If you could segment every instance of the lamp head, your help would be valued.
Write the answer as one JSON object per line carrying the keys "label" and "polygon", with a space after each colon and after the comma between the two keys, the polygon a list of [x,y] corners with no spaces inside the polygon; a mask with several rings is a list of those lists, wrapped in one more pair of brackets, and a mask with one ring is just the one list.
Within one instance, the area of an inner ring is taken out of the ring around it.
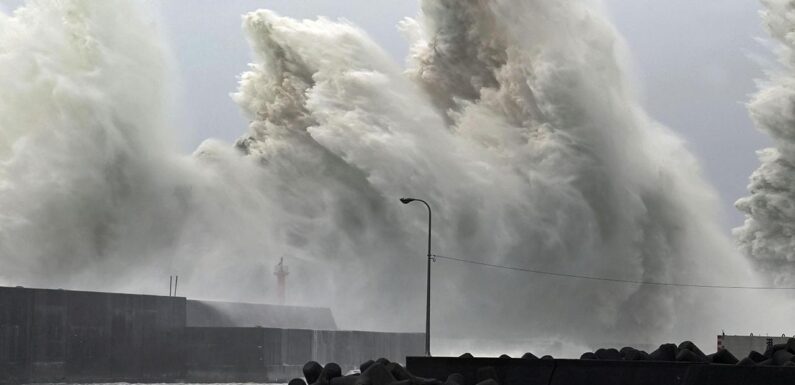
{"label": "lamp head", "polygon": [[400,198],[400,200],[403,204],[407,204],[412,202],[416,200],[417,199],[411,198]]}

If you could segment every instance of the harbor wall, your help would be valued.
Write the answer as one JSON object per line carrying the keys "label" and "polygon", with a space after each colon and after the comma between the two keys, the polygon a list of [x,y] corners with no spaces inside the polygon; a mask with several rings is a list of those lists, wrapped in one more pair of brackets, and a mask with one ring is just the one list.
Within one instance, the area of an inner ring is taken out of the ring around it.
{"label": "harbor wall", "polygon": [[475,385],[486,376],[494,375],[500,385],[611,385],[615,384],[630,385],[786,385],[795,384],[795,367],[783,366],[745,366],[684,362],[585,360],[555,359],[479,358],[430,357],[408,357],[406,369],[416,376],[438,379],[444,381],[451,373],[461,373],[466,381],[462,385]]}
{"label": "harbor wall", "polygon": [[[301,368],[310,359],[321,363],[336,362],[345,370],[356,368],[362,362],[372,358],[384,357],[404,363],[407,356],[423,354],[424,334],[329,330],[291,329],[260,327],[188,326],[185,297],[174,297],[24,288],[0,287],[0,385],[33,382],[167,382],[182,381],[205,382],[275,382],[301,376]],[[293,311],[294,315],[321,314],[310,307],[308,311]],[[327,314],[319,322],[336,327]],[[245,310],[255,309],[257,314],[262,310],[255,305],[244,305]],[[241,308],[240,304],[228,304],[231,309]],[[279,311],[271,306],[265,310],[272,313]],[[268,317],[263,317],[261,325],[268,325]],[[207,318],[202,318],[203,323],[213,325]]]}
{"label": "harbor wall", "polygon": [[209,382],[220,381],[261,382],[286,382],[295,377],[302,377],[301,367],[310,359],[323,363],[336,362],[345,371],[356,369],[363,362],[373,358],[384,357],[404,363],[407,356],[422,354],[424,347],[424,333],[387,333],[356,331],[336,331],[260,328],[188,327],[186,331],[186,354],[187,381]]}
{"label": "harbor wall", "polygon": [[40,289],[10,288],[1,287],[0,292],[0,382],[57,382],[78,379],[88,381],[102,381],[122,378],[138,381],[157,381],[183,376],[184,358],[181,344],[185,321],[185,298]]}
{"label": "harbor wall", "polygon": [[748,336],[730,335],[717,335],[718,349],[726,349],[736,354],[746,355],[751,351],[756,351],[762,353],[774,345],[787,343],[790,337],[784,336],[777,337],[765,336],[756,336],[752,335]]}

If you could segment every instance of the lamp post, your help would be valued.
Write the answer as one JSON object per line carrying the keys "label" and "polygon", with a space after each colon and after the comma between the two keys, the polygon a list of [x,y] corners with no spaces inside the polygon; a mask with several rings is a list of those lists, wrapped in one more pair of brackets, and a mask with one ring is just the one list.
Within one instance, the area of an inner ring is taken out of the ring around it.
{"label": "lamp post", "polygon": [[408,204],[415,201],[423,203],[428,208],[428,239],[427,262],[427,280],[426,303],[426,321],[425,344],[425,354],[428,358],[431,356],[430,349],[430,312],[431,274],[431,264],[432,260],[431,245],[431,232],[432,216],[431,209],[428,203],[423,200],[414,198],[401,198],[400,201],[404,204]]}

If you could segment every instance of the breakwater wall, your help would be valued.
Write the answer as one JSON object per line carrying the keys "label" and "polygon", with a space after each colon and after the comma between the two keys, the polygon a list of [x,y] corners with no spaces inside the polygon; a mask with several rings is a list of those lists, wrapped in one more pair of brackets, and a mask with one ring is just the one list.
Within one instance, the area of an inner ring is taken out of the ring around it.
{"label": "breakwater wall", "polygon": [[332,331],[292,329],[191,327],[186,329],[186,380],[220,382],[230,381],[241,382],[269,381],[286,383],[290,378],[301,377],[303,365],[308,361],[305,357],[312,357],[313,361],[338,363],[343,371],[358,369],[360,364],[373,357],[390,357],[403,361],[407,355],[421,354],[424,349],[424,333],[386,333],[355,331]]}
{"label": "breakwater wall", "polygon": [[106,381],[123,378],[138,381],[159,381],[177,377],[182,373],[181,364],[184,360],[181,344],[185,321],[185,298],[55,290],[0,287],[0,382],[54,382],[74,379],[84,381]]}
{"label": "breakwater wall", "polygon": [[480,379],[494,377],[500,385],[636,385],[774,385],[795,384],[795,367],[746,366],[683,362],[625,361],[593,360],[492,358],[408,357],[405,368],[414,375],[427,378],[434,378],[443,381],[452,373],[462,373],[465,382],[460,385],[476,385]]}
{"label": "breakwater wall", "polygon": [[58,290],[0,287],[0,384],[41,382],[277,382],[301,375],[301,368],[306,361],[337,362],[344,368],[354,368],[370,357],[387,357],[401,361],[410,355],[422,354],[424,347],[424,333],[387,333],[355,331],[290,329],[259,327],[190,327],[186,314],[186,298]]}

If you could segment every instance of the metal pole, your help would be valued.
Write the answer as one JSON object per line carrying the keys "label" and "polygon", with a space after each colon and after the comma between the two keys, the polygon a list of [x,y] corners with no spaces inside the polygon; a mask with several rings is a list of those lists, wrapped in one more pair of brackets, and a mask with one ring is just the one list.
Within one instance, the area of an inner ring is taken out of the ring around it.
{"label": "metal pole", "polygon": [[422,202],[428,209],[428,240],[427,263],[427,277],[426,300],[426,319],[425,342],[425,354],[428,358],[431,356],[430,349],[430,321],[431,299],[431,263],[433,260],[433,256],[431,246],[432,212],[430,205],[423,200],[414,198],[401,198],[400,201],[405,204],[407,204],[416,201]]}
{"label": "metal pole", "polygon": [[175,276],[174,287],[174,296],[178,295],[177,294],[178,277],[178,275]]}
{"label": "metal pole", "polygon": [[430,321],[431,291],[431,264],[432,260],[431,245],[431,231],[432,219],[431,208],[426,202],[422,201],[428,209],[428,236],[427,269],[426,312],[425,354],[427,357],[431,357],[430,348]]}

